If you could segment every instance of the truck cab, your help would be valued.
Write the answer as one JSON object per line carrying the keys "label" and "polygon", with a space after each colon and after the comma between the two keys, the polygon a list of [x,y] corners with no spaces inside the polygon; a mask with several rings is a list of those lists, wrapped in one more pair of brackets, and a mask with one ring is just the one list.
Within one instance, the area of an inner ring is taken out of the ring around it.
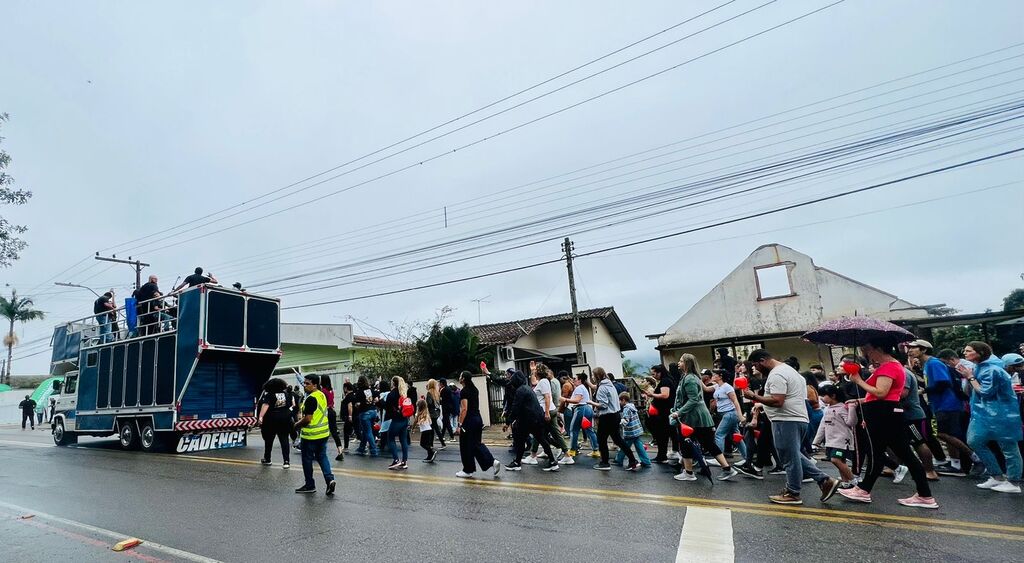
{"label": "truck cab", "polygon": [[56,445],[74,444],[79,436],[118,436],[122,449],[163,450],[186,452],[244,446],[248,429],[256,424],[255,401],[264,382],[270,377],[280,357],[279,300],[219,286],[200,285],[181,292],[172,306],[165,297],[137,304],[132,300],[116,310],[55,326],[50,374],[63,378],[51,427]]}

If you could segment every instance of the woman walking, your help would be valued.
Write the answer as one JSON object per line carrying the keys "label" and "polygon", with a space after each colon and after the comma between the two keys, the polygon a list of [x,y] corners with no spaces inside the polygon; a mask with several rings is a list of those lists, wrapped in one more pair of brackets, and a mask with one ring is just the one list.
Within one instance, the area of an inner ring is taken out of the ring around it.
{"label": "woman walking", "polygon": [[[673,433],[669,420],[669,414],[674,403],[676,388],[677,384],[663,365],[656,365],[651,367],[650,372],[656,382],[653,391],[646,391],[645,395],[651,399],[651,406],[655,412],[654,416],[648,415],[648,427],[652,434],[657,448],[657,454],[652,461],[656,463],[668,463],[669,446]],[[671,440],[671,443],[674,447],[677,440]]]}
{"label": "woman walking", "polygon": [[366,376],[360,376],[357,381],[356,388],[356,394],[353,401],[353,413],[358,416],[359,426],[359,445],[356,451],[356,455],[370,455],[376,457],[378,453],[373,427],[378,418],[377,403],[377,397],[372,389]]}
{"label": "woman walking", "polygon": [[[413,413],[404,413],[408,389],[406,382],[402,377],[396,376],[391,379],[391,387],[385,402],[384,413],[384,421],[388,423],[388,445],[392,455],[393,461],[388,470],[403,470],[407,469],[409,442],[409,418]],[[401,458],[399,458],[398,447],[395,440],[399,443],[401,451]]]}
{"label": "woman walking", "polygon": [[[581,429],[586,432],[591,444],[592,450],[591,457],[599,457],[598,449],[597,436],[592,427],[594,413],[591,404],[591,396],[589,388],[586,382],[586,373],[576,373],[573,379],[575,386],[571,396],[566,399],[567,404],[575,405],[570,425],[570,450],[566,457],[575,457],[578,451],[578,440]],[[590,420],[590,427],[583,429],[583,419]]]}
{"label": "woman walking", "polygon": [[293,417],[292,412],[294,400],[292,394],[288,392],[286,383],[278,378],[271,378],[264,385],[258,408],[258,422],[261,428],[261,433],[265,442],[264,455],[260,463],[264,465],[271,465],[271,456],[275,438],[279,441],[282,452],[283,466],[286,469],[290,467],[290,449],[289,438],[293,425]]}
{"label": "woman walking", "polygon": [[885,467],[886,450],[890,449],[908,467],[917,488],[917,494],[897,501],[903,506],[937,509],[938,505],[932,494],[921,462],[910,447],[901,412],[897,412],[906,377],[903,367],[894,357],[894,343],[877,339],[861,347],[862,352],[869,361],[878,366],[866,382],[859,374],[850,374],[850,380],[866,393],[861,409],[865,424],[870,454],[868,458],[866,476],[857,486],[847,489],[840,489],[838,493],[851,500],[864,503],[872,503],[871,490]]}
{"label": "woman walking", "polygon": [[[715,443],[719,450],[724,450],[727,436],[731,441],[733,434],[739,433],[741,424],[746,422],[745,416],[742,412],[740,404],[732,384],[734,379],[732,374],[723,369],[713,370],[712,381],[715,387],[714,398],[717,412],[722,416],[715,434]],[[743,460],[748,459],[748,450],[743,440],[736,443]]]}
{"label": "woman walking", "polygon": [[[1017,397],[1013,389],[1011,376],[1004,370],[1002,360],[993,355],[991,347],[986,343],[973,340],[964,347],[964,359],[975,364],[974,371],[962,364],[958,364],[957,370],[971,386],[973,391],[970,398],[971,418],[967,436],[968,444],[980,458],[986,469],[989,479],[976,487],[1006,493],[1021,493],[1021,487],[1013,481],[1020,481],[1022,474],[1022,460],[1018,444],[1022,437],[1021,420]],[[1001,470],[996,458],[988,444],[996,442],[1005,459],[1006,467],[1005,475]]]}
{"label": "woman walking", "polygon": [[610,437],[620,451],[625,453],[628,458],[629,463],[626,467],[626,471],[635,471],[639,469],[639,464],[633,453],[627,446],[620,433],[621,417],[620,413],[619,394],[603,368],[598,367],[593,370],[594,379],[598,382],[598,387],[595,400],[590,402],[599,418],[598,431],[598,443],[600,454],[600,462],[593,467],[597,470],[604,471],[610,471],[610,458],[607,440]]}
{"label": "woman walking", "polygon": [[417,403],[417,407],[416,414],[413,421],[420,431],[420,445],[427,453],[427,457],[421,461],[425,463],[433,463],[436,456],[436,451],[433,446],[435,431],[434,426],[436,425],[431,424],[429,408],[425,399],[420,399]]}
{"label": "woman walking", "polygon": [[357,419],[354,409],[354,402],[356,397],[355,388],[350,382],[346,381],[343,385],[343,397],[339,409],[339,413],[340,423],[344,426],[341,432],[343,440],[343,444],[342,453],[348,453],[350,441],[353,434]]}
{"label": "woman walking", "polygon": [[[739,473],[730,465],[714,441],[714,425],[710,412],[703,400],[704,386],[698,373],[700,368],[695,356],[691,354],[682,354],[678,367],[683,375],[676,392],[675,405],[670,414],[672,425],[685,424],[693,429],[692,439],[699,444],[705,456],[709,455],[717,460],[722,470],[719,480],[726,481]],[[693,451],[683,451],[683,471],[673,477],[676,481],[696,481],[697,477],[693,472]]]}
{"label": "woman walking", "polygon": [[426,386],[427,392],[425,398],[430,419],[429,419],[434,436],[439,440],[440,446],[437,450],[444,450],[447,446],[444,437],[442,415],[442,406],[438,381],[434,379],[429,379]]}
{"label": "woman walking", "polygon": [[335,458],[336,461],[342,461],[344,457],[342,450],[342,442],[340,436],[338,425],[339,419],[337,411],[335,407],[335,395],[330,377],[327,374],[321,377],[321,391],[326,395],[328,410],[327,409],[328,421],[328,426],[330,431],[330,435],[336,446],[337,454]]}
{"label": "woman walking", "polygon": [[494,477],[499,474],[502,467],[482,442],[482,434],[483,424],[479,408],[479,392],[472,380],[472,375],[467,371],[462,371],[459,377],[459,382],[462,386],[457,428],[456,432],[460,437],[460,455],[463,468],[455,474],[460,478],[475,478],[476,463],[485,471],[489,468],[493,470]]}

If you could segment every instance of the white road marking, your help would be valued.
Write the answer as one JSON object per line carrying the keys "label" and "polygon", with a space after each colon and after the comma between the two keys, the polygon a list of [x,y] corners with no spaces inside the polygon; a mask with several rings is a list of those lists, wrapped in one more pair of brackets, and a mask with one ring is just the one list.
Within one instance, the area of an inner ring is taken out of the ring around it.
{"label": "white road marking", "polygon": [[731,510],[725,509],[687,506],[675,563],[692,562],[717,563],[734,563],[734,549]]}
{"label": "white road marking", "polygon": [[[36,518],[40,518],[68,526],[76,527],[95,534],[112,538],[119,542],[134,537],[128,535],[68,519],[63,518],[45,513],[32,509],[0,501],[0,506],[22,514],[32,514]],[[143,538],[143,546],[147,549],[163,553],[167,555],[198,563],[223,563],[218,560],[157,543]]]}

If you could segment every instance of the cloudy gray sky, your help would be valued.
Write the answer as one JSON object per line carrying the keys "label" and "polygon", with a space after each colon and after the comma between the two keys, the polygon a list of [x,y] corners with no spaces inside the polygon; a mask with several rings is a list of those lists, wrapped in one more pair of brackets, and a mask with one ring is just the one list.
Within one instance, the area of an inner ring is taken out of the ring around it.
{"label": "cloudy gray sky", "polygon": [[[652,193],[1024,98],[1024,45],[1020,46],[1024,7],[1020,2],[844,2],[772,30],[776,26],[830,4],[831,0],[717,0],[696,2],[372,2],[65,3],[6,2],[0,28],[0,52],[4,53],[0,109],[11,114],[2,145],[14,158],[10,172],[36,195],[27,206],[2,212],[28,228],[29,248],[3,278],[51,316],[24,327],[14,373],[46,372],[45,338],[54,322],[90,312],[91,294],[52,286],[56,280],[124,290],[133,282],[131,269],[88,260],[95,251],[144,258],[166,287],[199,264],[221,277],[281,296],[286,307],[408,288],[558,259],[560,236],[572,235],[579,253],[701,226],[1024,146],[1018,119],[940,140],[926,136],[886,156],[824,171],[838,161],[764,180],[772,185],[741,194],[737,185],[716,179],[701,196]],[[653,358],[653,344],[642,335],[662,332],[758,245],[776,241],[811,255],[817,263],[921,304],[943,303],[970,312],[993,308],[1021,281],[1019,211],[1024,208],[1021,159],[1009,157],[772,215],[577,260],[581,307],[614,305],[641,348],[636,357]],[[454,307],[453,321],[477,322],[476,298],[490,296],[480,309],[484,323],[568,311],[564,266],[552,264],[464,283],[284,312],[286,321],[335,322],[360,318],[359,332],[430,318],[442,306]],[[352,164],[347,163],[555,77],[549,82]],[[616,215],[555,217],[605,202]],[[717,10],[621,51],[615,51],[718,6]]]}

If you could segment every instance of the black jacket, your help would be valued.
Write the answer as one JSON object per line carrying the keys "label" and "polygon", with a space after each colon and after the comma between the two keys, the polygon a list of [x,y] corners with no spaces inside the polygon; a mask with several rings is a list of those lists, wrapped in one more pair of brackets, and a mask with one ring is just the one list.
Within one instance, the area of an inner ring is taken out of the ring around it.
{"label": "black jacket", "polygon": [[510,377],[509,385],[513,390],[506,421],[510,424],[517,423],[522,426],[527,427],[538,423],[543,420],[544,413],[531,387],[527,384],[525,376],[521,372],[517,372]]}

